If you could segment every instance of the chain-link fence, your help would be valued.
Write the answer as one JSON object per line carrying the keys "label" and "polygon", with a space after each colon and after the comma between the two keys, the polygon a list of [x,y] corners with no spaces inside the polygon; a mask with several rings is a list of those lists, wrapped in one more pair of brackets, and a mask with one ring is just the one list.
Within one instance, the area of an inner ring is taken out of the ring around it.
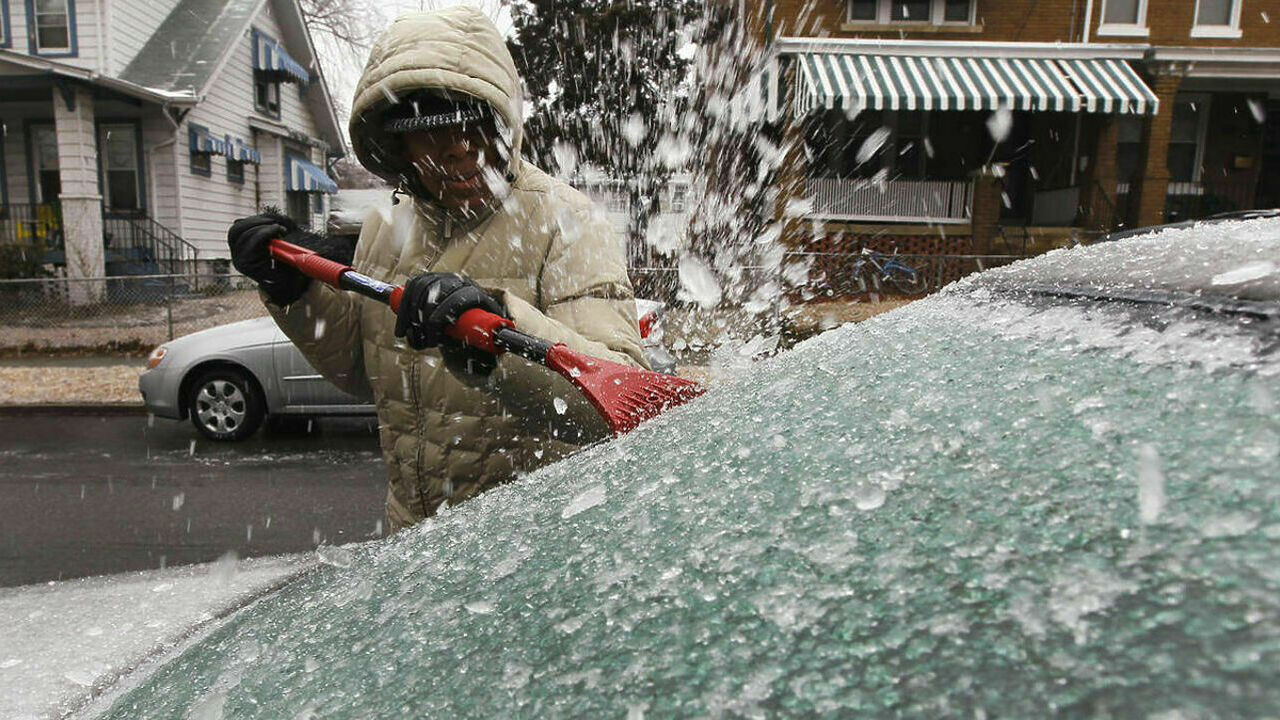
{"label": "chain-link fence", "polygon": [[[85,350],[146,352],[154,345],[195,331],[267,314],[252,282],[238,275],[211,274],[127,276],[83,279],[56,278],[0,281],[0,351]],[[773,287],[747,304],[761,307],[723,308],[711,312],[693,303],[680,302],[681,283],[676,268],[633,268],[631,272],[638,296],[671,304],[667,326],[677,336],[689,334],[689,345],[698,344],[700,335],[711,335],[742,321],[739,316],[751,316],[752,323],[778,324],[778,307],[764,307],[782,290],[792,302],[827,301],[844,299],[865,300],[867,295],[920,296],[966,275],[1021,259],[1011,255],[892,255],[877,253],[788,253],[783,266],[807,266],[807,281],[784,271],[784,277],[766,276],[763,268],[742,268],[739,281],[752,288]],[[709,320],[724,315],[723,322]]]}
{"label": "chain-link fence", "polygon": [[254,285],[240,276],[212,275],[147,275],[78,279],[63,278],[0,280],[0,350],[22,350],[27,351],[85,349],[145,352],[155,345],[182,335],[223,324],[267,314]]}

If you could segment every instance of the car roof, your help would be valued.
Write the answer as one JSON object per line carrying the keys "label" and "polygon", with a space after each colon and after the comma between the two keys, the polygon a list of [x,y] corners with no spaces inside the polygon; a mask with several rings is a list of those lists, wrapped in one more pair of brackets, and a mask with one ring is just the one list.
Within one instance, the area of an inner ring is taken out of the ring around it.
{"label": "car roof", "polygon": [[1166,294],[1221,300],[1280,302],[1280,215],[1252,219],[1205,221],[1135,231],[1122,242],[1096,244],[1054,251],[1028,261],[983,273],[969,282],[993,287],[1035,287],[1065,290],[1087,290],[1091,293]]}

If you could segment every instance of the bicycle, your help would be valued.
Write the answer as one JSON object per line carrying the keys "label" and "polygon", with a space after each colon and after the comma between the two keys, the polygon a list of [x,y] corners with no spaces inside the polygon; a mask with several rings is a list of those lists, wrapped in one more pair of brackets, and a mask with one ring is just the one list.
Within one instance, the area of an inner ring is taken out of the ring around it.
{"label": "bicycle", "polygon": [[[875,290],[879,291],[886,282],[900,292],[910,295],[924,294],[930,287],[929,278],[924,270],[920,270],[900,260],[894,255],[889,255],[863,248],[851,272],[851,276],[858,279],[859,283],[866,289],[864,273],[871,278]],[[876,272],[870,272],[873,267]]]}

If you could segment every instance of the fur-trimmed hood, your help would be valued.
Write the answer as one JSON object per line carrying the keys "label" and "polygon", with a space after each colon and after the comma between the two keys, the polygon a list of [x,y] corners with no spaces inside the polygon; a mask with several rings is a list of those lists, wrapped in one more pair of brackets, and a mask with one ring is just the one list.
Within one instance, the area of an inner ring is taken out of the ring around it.
{"label": "fur-trimmed hood", "polygon": [[353,98],[349,132],[354,152],[363,166],[398,187],[409,166],[397,138],[384,132],[382,115],[390,106],[416,90],[428,89],[477,98],[491,106],[508,134],[511,156],[508,174],[518,176],[521,171],[520,150],[523,137],[523,103],[520,77],[504,40],[490,19],[479,9],[469,6],[457,6],[434,11],[411,13],[397,17],[375,42]]}

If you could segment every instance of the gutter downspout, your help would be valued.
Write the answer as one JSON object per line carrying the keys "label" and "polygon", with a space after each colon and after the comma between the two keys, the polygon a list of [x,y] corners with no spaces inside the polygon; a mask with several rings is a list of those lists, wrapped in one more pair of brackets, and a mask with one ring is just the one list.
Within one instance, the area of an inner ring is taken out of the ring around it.
{"label": "gutter downspout", "polygon": [[1092,15],[1094,0],[1086,0],[1086,4],[1084,14],[1084,24],[1082,30],[1082,42],[1087,45],[1090,41],[1090,34],[1092,19]]}
{"label": "gutter downspout", "polygon": [[[176,232],[181,238],[186,238],[183,213],[181,170],[179,165],[177,153],[172,153],[173,162],[175,202],[174,206],[176,226]],[[169,146],[175,146],[178,140],[181,121],[175,121],[168,109],[166,104],[161,110],[162,116],[169,122],[173,129],[173,133],[170,139],[155,146],[156,150]],[[157,183],[152,182],[152,188],[157,187]]]}

